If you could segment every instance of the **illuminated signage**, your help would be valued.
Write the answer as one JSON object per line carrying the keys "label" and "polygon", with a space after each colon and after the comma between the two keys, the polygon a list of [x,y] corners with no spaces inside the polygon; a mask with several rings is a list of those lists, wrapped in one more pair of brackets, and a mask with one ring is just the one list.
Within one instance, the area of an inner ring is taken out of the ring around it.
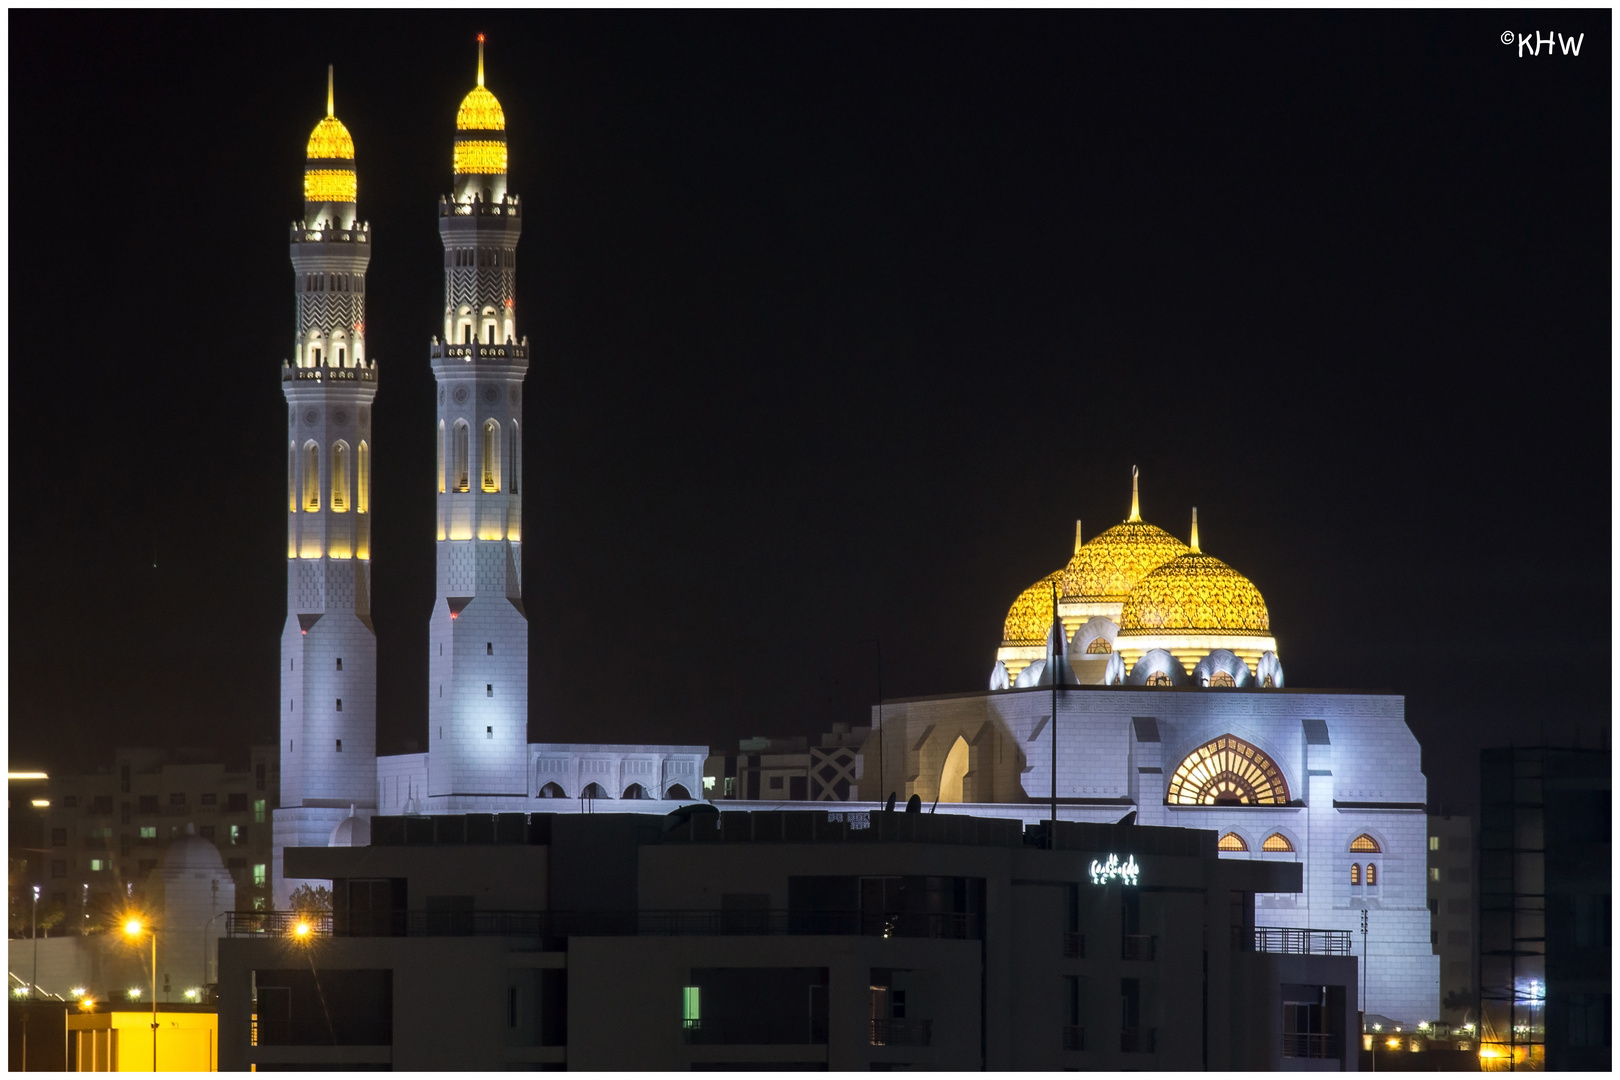
{"label": "illuminated signage", "polygon": [[1089,866],[1092,884],[1103,885],[1117,879],[1124,884],[1134,886],[1138,884],[1139,867],[1132,855],[1127,855],[1125,861],[1121,862],[1118,856],[1111,853],[1106,863],[1101,863],[1093,859]]}

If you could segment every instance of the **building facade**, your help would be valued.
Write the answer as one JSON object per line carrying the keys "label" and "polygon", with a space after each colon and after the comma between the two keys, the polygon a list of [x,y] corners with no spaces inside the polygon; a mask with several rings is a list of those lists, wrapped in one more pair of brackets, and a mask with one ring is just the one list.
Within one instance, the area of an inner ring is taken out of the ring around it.
{"label": "building facade", "polygon": [[1441,983],[1440,1019],[1452,1029],[1463,1030],[1466,1024],[1478,1022],[1478,940],[1475,851],[1477,842],[1475,818],[1465,815],[1430,815],[1428,821],[1428,895],[1434,951],[1439,960]]}
{"label": "building facade", "polygon": [[374,818],[370,847],[290,852],[294,872],[335,882],[332,921],[295,945],[281,917],[241,916],[221,950],[221,1069],[280,1067],[657,1069],[1355,1069],[1356,962],[1346,933],[1255,928],[1254,895],[1298,890],[1299,865],[1219,860],[1214,832],[1062,823],[1055,840],[1007,819],[859,811],[685,812],[661,820],[642,815],[512,814]]}

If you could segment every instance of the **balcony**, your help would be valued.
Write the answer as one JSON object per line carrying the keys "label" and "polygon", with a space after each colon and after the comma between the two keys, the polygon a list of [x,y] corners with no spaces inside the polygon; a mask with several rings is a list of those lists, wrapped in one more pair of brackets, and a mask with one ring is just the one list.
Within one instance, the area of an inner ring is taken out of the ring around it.
{"label": "balcony", "polygon": [[1122,942],[1122,959],[1128,961],[1152,961],[1156,959],[1156,936],[1150,935],[1124,935]]}
{"label": "balcony", "polygon": [[1282,1033],[1282,1057],[1287,1058],[1338,1059],[1342,1056],[1338,1036],[1325,1033]]}
{"label": "balcony", "polygon": [[1251,932],[1240,927],[1233,927],[1233,951],[1294,954],[1351,955],[1351,931],[1277,927],[1254,927]]}
{"label": "balcony", "polygon": [[1064,932],[1062,940],[1062,958],[1067,959],[1084,959],[1086,955],[1085,942],[1085,935],[1077,932]]}
{"label": "balcony", "polygon": [[1141,1028],[1123,1027],[1120,1032],[1120,1048],[1122,1053],[1156,1053],[1156,1028]]}
{"label": "balcony", "polygon": [[1065,1025],[1062,1029],[1062,1043],[1064,1051],[1085,1051],[1085,1030],[1083,1026],[1077,1025]]}
{"label": "balcony", "polygon": [[492,361],[528,360],[528,346],[521,344],[446,343],[431,346],[429,358],[447,360],[454,359],[469,362],[477,360]]}
{"label": "balcony", "polygon": [[869,1021],[869,1040],[871,1046],[905,1046],[926,1047],[931,1045],[931,1020],[878,1019]]}

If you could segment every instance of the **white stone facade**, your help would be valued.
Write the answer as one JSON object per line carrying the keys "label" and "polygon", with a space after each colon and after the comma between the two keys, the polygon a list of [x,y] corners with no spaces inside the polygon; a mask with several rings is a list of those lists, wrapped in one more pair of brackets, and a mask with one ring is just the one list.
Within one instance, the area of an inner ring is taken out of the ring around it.
{"label": "white stone facade", "polygon": [[[1426,883],[1426,781],[1420,770],[1420,747],[1404,721],[1404,700],[1400,696],[1299,691],[1076,687],[1059,690],[1057,736],[1059,817],[1064,820],[1117,821],[1134,810],[1138,824],[1181,826],[1237,834],[1248,848],[1222,857],[1304,863],[1304,892],[1257,898],[1258,924],[1354,931],[1357,957],[1361,956],[1360,911],[1368,910],[1367,1009],[1413,1023],[1438,1018],[1438,958],[1431,953]],[[927,810],[938,795],[947,757],[959,738],[967,745],[969,762],[959,812],[1019,817],[1033,824],[1050,816],[1052,690],[1045,687],[885,703],[881,713],[885,739],[869,738],[862,752],[863,800],[892,790],[901,802],[916,793]],[[1284,805],[1183,806],[1166,803],[1169,780],[1189,753],[1228,734],[1261,750],[1279,768],[1289,796]],[[1377,854],[1352,853],[1349,844],[1364,833],[1378,842]],[[1292,852],[1264,852],[1262,845],[1275,832],[1288,839]],[[1377,885],[1366,885],[1366,863],[1377,864]],[[1351,863],[1360,867],[1358,884],[1351,886]],[[880,755],[885,785],[876,784]]]}
{"label": "white stone facade", "polygon": [[441,810],[442,800],[423,799],[421,793],[429,780],[430,754],[390,755],[377,759],[382,814],[462,812],[574,812],[611,802],[613,812],[661,813],[702,798],[702,767],[709,748],[700,745],[529,744],[526,748],[528,778],[526,792],[509,795],[457,796],[455,811]]}

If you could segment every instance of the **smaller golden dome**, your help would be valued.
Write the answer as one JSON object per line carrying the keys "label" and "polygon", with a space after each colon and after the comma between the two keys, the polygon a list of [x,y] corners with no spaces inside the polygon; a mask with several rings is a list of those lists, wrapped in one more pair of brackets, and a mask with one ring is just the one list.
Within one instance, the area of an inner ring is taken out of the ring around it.
{"label": "smaller golden dome", "polygon": [[504,112],[498,100],[481,82],[465,96],[459,107],[456,119],[457,130],[481,130],[504,131]]}
{"label": "smaller golden dome", "polygon": [[1186,552],[1188,547],[1174,536],[1156,526],[1134,519],[1114,526],[1078,548],[1062,572],[1059,594],[1063,599],[1109,603],[1123,601],[1135,585],[1151,572]]}
{"label": "smaller golden dome", "polygon": [[1245,577],[1215,557],[1193,550],[1168,562],[1144,577],[1130,592],[1123,605],[1120,617],[1120,636],[1171,634],[1270,635],[1269,614],[1260,591]]}
{"label": "smaller golden dome", "polygon": [[1054,619],[1053,602],[1054,583],[1061,587],[1062,569],[1045,576],[1022,592],[1009,610],[1004,626],[1003,646],[1044,645]]}
{"label": "smaller golden dome", "polygon": [[306,150],[306,157],[310,159],[340,159],[353,160],[355,156],[354,143],[346,127],[334,116],[329,115],[319,122],[310,135]]}

